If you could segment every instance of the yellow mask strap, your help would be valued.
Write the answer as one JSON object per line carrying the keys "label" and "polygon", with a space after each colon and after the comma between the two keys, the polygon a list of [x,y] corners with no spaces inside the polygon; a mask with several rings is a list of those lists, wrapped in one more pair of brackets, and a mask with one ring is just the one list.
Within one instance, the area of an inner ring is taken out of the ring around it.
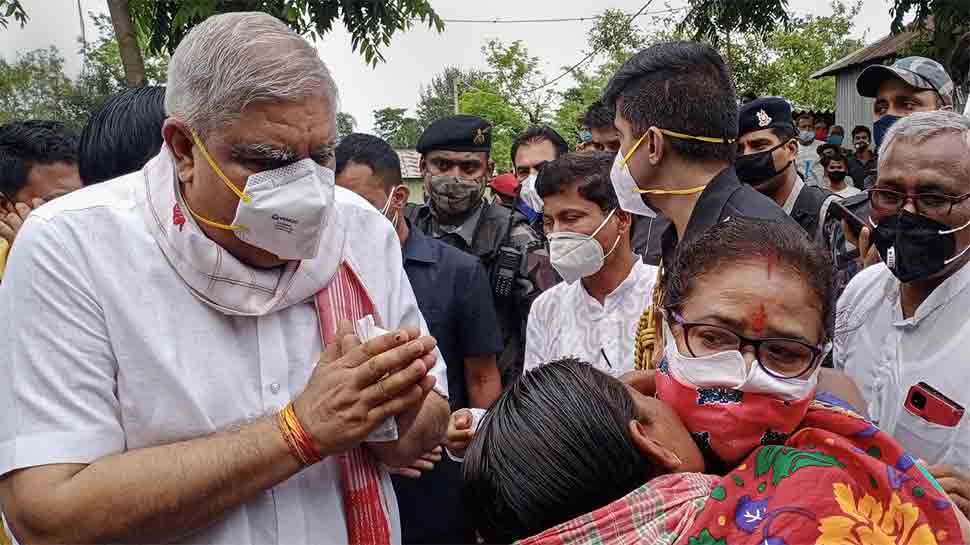
{"label": "yellow mask strap", "polygon": [[[677,189],[673,190],[665,189],[646,189],[634,188],[634,192],[640,194],[663,195],[689,195],[702,192],[706,187],[706,183],[705,185],[684,189]],[[724,140],[718,139],[710,139],[706,137],[691,137],[678,133],[664,129],[660,129],[662,133],[679,138],[683,137],[694,138],[704,141],[721,142]],[[623,158],[624,166],[646,136],[646,132],[637,141],[631,149]]]}
{"label": "yellow mask strap", "polygon": [[703,185],[684,189],[645,189],[635,188],[634,192],[639,194],[662,195],[690,195],[703,192],[707,185]]}
{"label": "yellow mask strap", "polygon": [[183,203],[191,215],[197,220],[212,227],[224,230],[233,231],[237,231],[245,229],[245,227],[241,225],[229,225],[207,219],[192,210],[188,203],[183,200]]}
{"label": "yellow mask strap", "polygon": [[688,140],[694,140],[703,142],[720,144],[721,143],[730,144],[735,142],[735,139],[715,138],[716,137],[697,136],[689,135],[665,129],[659,129],[660,132],[674,138]]}
{"label": "yellow mask strap", "polygon": [[638,148],[647,134],[645,132],[636,142],[627,153],[623,158],[621,165],[624,166],[628,163],[629,160]]}
{"label": "yellow mask strap", "polygon": [[230,190],[236,194],[242,201],[248,204],[252,202],[252,198],[243,191],[239,190],[229,179],[210,155],[205,146],[194,131],[191,132],[194,143],[198,146],[204,157],[211,167]]}
{"label": "yellow mask strap", "polygon": [[[227,177],[212,158],[204,145],[194,131],[191,132],[194,142],[199,148],[206,160],[221,179],[232,191],[238,195],[240,199],[247,203],[251,202],[251,197],[247,195],[230,182]],[[211,227],[231,231],[237,231],[245,228],[240,225],[230,225],[210,220],[198,214],[183,200],[185,207],[195,219]]]}

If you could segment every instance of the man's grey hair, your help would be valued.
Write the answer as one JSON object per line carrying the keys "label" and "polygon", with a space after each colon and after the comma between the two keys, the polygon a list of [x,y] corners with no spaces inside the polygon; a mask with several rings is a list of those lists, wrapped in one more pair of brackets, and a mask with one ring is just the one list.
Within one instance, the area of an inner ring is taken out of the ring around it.
{"label": "man's grey hair", "polygon": [[939,110],[930,112],[918,112],[896,121],[890,129],[884,139],[879,150],[878,167],[880,171],[889,154],[887,152],[892,144],[899,138],[913,144],[922,144],[928,140],[946,134],[955,134],[962,137],[967,148],[966,153],[970,156],[970,118],[948,110]]}
{"label": "man's grey hair", "polygon": [[202,136],[235,120],[247,105],[259,101],[292,101],[314,96],[325,97],[335,111],[339,105],[336,85],[328,69],[313,46],[276,18],[261,12],[237,12],[212,16],[193,28],[178,46],[169,63],[165,101],[166,114],[181,120]]}

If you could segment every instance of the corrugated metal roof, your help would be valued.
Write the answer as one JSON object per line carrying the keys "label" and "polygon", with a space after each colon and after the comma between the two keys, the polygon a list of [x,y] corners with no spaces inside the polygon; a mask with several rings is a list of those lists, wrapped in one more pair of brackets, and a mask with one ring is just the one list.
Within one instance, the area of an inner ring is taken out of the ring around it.
{"label": "corrugated metal roof", "polygon": [[414,179],[422,177],[420,171],[419,165],[421,156],[416,150],[408,149],[399,149],[395,151],[399,157],[401,165],[401,174],[403,179]]}
{"label": "corrugated metal roof", "polygon": [[816,79],[835,74],[855,66],[873,64],[893,56],[914,38],[915,32],[907,31],[899,34],[886,36],[866,47],[858,50],[813,74],[811,78]]}

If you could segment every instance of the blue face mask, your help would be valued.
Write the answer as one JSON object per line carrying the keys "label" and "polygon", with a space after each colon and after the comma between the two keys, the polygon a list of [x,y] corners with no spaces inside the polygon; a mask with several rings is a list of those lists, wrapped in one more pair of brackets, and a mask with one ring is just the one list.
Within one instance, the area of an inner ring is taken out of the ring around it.
{"label": "blue face mask", "polygon": [[843,135],[829,135],[827,139],[827,143],[839,146],[843,143],[844,137]]}
{"label": "blue face mask", "polygon": [[815,132],[812,130],[804,130],[799,132],[799,138],[802,143],[814,141],[815,137]]}
{"label": "blue face mask", "polygon": [[902,117],[891,115],[885,115],[873,124],[873,132],[874,142],[877,151],[880,148],[883,140],[888,131],[896,121],[898,121]]}

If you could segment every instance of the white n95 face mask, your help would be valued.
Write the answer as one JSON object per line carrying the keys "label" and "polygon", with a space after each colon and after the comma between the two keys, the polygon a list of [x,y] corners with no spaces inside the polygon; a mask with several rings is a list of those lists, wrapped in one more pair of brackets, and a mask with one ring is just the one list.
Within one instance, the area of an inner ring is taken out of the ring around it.
{"label": "white n95 face mask", "polygon": [[285,260],[304,260],[316,257],[322,232],[334,205],[334,191],[335,175],[333,170],[319,165],[311,159],[304,159],[298,162],[273,170],[251,175],[247,180],[245,191],[251,198],[250,202],[240,199],[233,224],[245,227],[235,231],[237,237],[247,243],[272,253]]}
{"label": "white n95 face mask", "polygon": [[198,137],[193,132],[193,138],[206,160],[226,186],[240,198],[232,225],[227,225],[205,218],[188,208],[193,217],[211,227],[232,231],[241,240],[285,260],[306,260],[316,258],[322,233],[333,211],[335,178],[334,171],[307,158],[276,169],[261,172],[248,176],[244,190],[240,191],[226,176]]}
{"label": "white n95 face mask", "polygon": [[632,214],[653,218],[657,216],[656,212],[645,203],[641,195],[637,193],[638,185],[631,173],[622,152],[617,152],[611,171],[610,178],[621,209]]}
{"label": "white n95 face mask", "polygon": [[681,354],[666,318],[662,324],[665,346],[665,355],[670,373],[679,380],[696,388],[727,388],[755,394],[763,394],[773,396],[784,401],[795,401],[804,399],[814,391],[817,386],[820,364],[804,378],[792,378],[784,379],[771,376],[755,360],[749,368],[741,351],[726,351],[702,357],[692,357]]}
{"label": "white n95 face mask", "polygon": [[544,205],[542,198],[538,195],[536,187],[537,177],[536,175],[531,175],[521,182],[520,197],[524,203],[535,212],[542,212]]}
{"label": "white n95 face mask", "polygon": [[592,275],[599,271],[602,267],[606,258],[613,252],[618,244],[620,235],[618,235],[611,249],[605,255],[602,247],[595,237],[615,213],[615,208],[591,235],[569,232],[551,233],[548,237],[550,248],[550,262],[566,283],[571,284],[582,278]]}

